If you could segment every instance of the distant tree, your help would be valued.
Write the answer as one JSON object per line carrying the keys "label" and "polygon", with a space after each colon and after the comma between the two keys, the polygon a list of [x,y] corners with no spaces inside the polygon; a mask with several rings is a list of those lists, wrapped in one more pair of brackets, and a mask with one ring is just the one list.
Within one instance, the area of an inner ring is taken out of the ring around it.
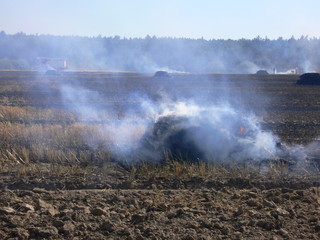
{"label": "distant tree", "polygon": [[261,69],[265,69],[271,72],[274,67],[279,71],[286,71],[293,68],[307,69],[311,68],[317,70],[320,65],[320,56],[316,53],[320,46],[320,40],[316,38],[308,38],[308,36],[302,36],[298,39],[293,38],[287,39],[279,38],[275,40],[271,40],[266,37],[262,38],[258,36],[253,39],[226,40],[220,39],[206,40],[202,38],[197,39],[179,38],[159,38],[148,35],[144,38],[121,38],[120,36],[106,37],[99,35],[95,37],[38,35],[27,35],[21,32],[11,35],[0,31],[0,68],[19,69],[29,68],[36,57],[61,57],[67,59],[71,68],[140,71],[148,72],[164,69],[191,72],[232,72],[251,73]]}
{"label": "distant tree", "polygon": [[30,69],[28,62],[22,59],[14,60],[9,60],[11,59],[3,58],[5,59],[0,59],[0,69],[5,70],[3,69],[12,70],[25,70]]}

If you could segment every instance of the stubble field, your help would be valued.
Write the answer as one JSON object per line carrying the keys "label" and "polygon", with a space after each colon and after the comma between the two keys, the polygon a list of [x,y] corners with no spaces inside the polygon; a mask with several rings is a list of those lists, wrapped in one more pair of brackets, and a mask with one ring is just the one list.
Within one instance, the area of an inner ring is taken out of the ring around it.
{"label": "stubble field", "polygon": [[293,166],[276,158],[265,164],[247,162],[240,165],[227,158],[225,163],[188,163],[171,159],[165,164],[143,163],[133,166],[118,161],[121,157],[112,151],[112,144],[122,131],[126,131],[126,138],[117,143],[126,145],[126,141],[138,141],[145,129],[133,116],[128,121],[128,113],[142,111],[139,104],[147,98],[160,105],[164,95],[176,99],[195,99],[195,101],[215,104],[226,101],[241,112],[254,112],[258,117],[264,131],[272,131],[283,144],[317,145],[320,131],[320,86],[302,86],[294,85],[300,75],[179,74],[175,74],[168,78],[156,78],[151,75],[123,72],[68,72],[55,76],[49,76],[30,71],[0,71],[0,190],[0,239],[13,239],[320,239],[320,215],[319,161],[316,149],[307,168],[303,163]]}

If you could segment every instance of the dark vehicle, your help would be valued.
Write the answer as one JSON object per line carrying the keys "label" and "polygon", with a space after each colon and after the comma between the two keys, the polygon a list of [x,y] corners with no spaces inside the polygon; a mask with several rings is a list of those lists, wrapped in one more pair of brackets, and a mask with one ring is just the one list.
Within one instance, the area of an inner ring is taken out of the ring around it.
{"label": "dark vehicle", "polygon": [[56,70],[47,70],[45,74],[46,75],[61,75],[60,72],[59,72]]}
{"label": "dark vehicle", "polygon": [[170,77],[169,73],[166,71],[157,71],[154,75],[154,77]]}
{"label": "dark vehicle", "polygon": [[256,74],[261,75],[265,75],[270,74],[265,70],[260,70],[256,72]]}
{"label": "dark vehicle", "polygon": [[318,73],[305,73],[301,75],[299,80],[296,83],[296,84],[301,85],[320,85],[320,74]]}

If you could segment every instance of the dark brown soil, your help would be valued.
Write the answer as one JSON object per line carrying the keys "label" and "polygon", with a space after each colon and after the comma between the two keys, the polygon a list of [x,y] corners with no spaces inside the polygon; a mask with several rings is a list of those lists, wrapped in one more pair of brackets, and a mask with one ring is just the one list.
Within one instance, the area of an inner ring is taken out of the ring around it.
{"label": "dark brown soil", "polygon": [[302,179],[295,184],[283,182],[277,186],[271,186],[261,183],[256,187],[248,181],[235,179],[224,182],[201,183],[202,187],[195,181],[194,186],[189,183],[189,188],[164,188],[160,179],[152,184],[141,189],[127,189],[123,188],[95,190],[63,190],[49,191],[42,188],[35,188],[31,190],[2,190],[0,201],[0,239],[320,239],[320,196],[319,187],[313,187],[311,183],[303,184]]}

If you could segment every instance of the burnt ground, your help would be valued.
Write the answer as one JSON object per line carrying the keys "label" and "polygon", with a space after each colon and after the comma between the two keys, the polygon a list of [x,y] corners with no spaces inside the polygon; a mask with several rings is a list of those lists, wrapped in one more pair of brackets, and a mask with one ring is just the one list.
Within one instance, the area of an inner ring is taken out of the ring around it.
{"label": "burnt ground", "polygon": [[[314,165],[313,171],[309,169],[298,173],[292,173],[287,165],[270,166],[263,173],[259,169],[233,168],[205,169],[201,166],[193,166],[173,164],[168,168],[159,169],[153,166],[137,169],[111,163],[101,166],[76,167],[72,165],[53,168],[37,163],[33,163],[27,166],[21,164],[10,166],[1,165],[0,190],[0,239],[274,239],[320,239],[320,189],[318,164]],[[301,89],[294,85],[297,77],[272,80],[272,76],[264,76],[271,79],[261,80],[262,84],[255,89],[273,96],[271,101],[257,103],[255,94],[248,100],[264,118],[263,127],[278,134],[283,141],[290,143],[308,143],[318,135],[319,129],[320,103],[317,99],[319,89],[308,87]],[[12,100],[7,95],[12,105],[22,105]],[[215,92],[215,88],[203,90]]]}

